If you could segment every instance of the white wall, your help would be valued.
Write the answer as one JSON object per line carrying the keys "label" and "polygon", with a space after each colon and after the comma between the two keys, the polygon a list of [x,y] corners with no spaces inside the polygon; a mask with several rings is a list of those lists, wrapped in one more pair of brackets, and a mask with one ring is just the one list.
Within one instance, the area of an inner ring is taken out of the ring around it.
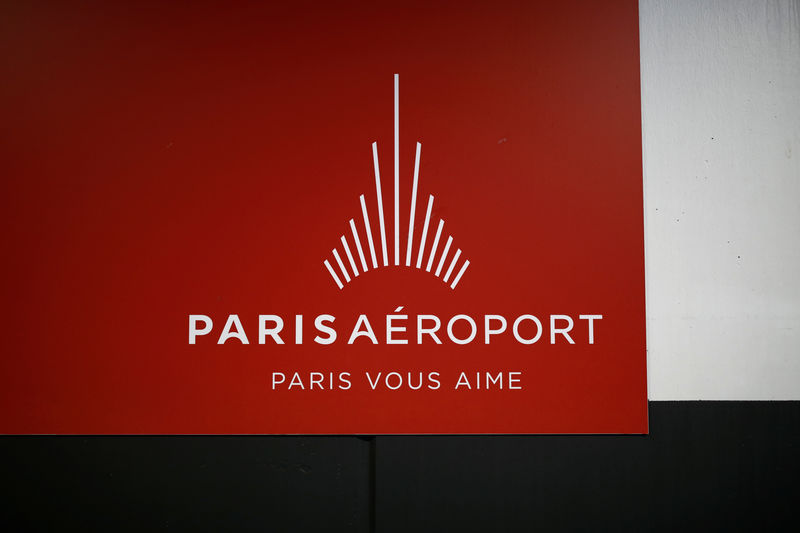
{"label": "white wall", "polygon": [[774,399],[800,399],[800,103],[800,1],[714,0],[640,0],[640,12],[648,335],[649,395],[651,400]]}

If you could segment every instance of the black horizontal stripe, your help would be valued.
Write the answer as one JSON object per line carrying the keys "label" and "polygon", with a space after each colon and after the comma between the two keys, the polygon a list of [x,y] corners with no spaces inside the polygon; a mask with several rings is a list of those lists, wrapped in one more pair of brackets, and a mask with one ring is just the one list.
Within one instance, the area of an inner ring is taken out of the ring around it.
{"label": "black horizontal stripe", "polygon": [[0,437],[4,491],[0,525],[23,524],[22,530],[221,530],[434,531],[577,530],[757,530],[789,528],[800,494],[800,402],[651,402],[649,436],[396,436],[371,438],[343,437]]}

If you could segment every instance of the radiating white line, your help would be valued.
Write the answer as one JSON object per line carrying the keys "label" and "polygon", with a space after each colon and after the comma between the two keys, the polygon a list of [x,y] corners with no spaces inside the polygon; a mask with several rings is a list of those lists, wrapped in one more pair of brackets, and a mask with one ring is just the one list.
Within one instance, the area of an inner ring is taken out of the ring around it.
{"label": "radiating white line", "polygon": [[433,195],[429,195],[429,200],[428,202],[426,216],[421,237],[420,244],[416,266],[417,269],[421,268],[421,264],[422,258],[424,251],[429,224],[432,207],[434,199]]}
{"label": "radiating white line", "polygon": [[461,254],[461,250],[459,249],[458,249],[452,260],[446,273],[443,279],[444,282],[447,282],[454,268],[457,261]]}
{"label": "radiating white line", "polygon": [[437,277],[440,275],[444,262],[446,258],[453,239],[452,240],[452,236],[448,236],[445,247],[437,267],[435,274]]}
{"label": "radiating white line", "polygon": [[349,283],[351,279],[336,249],[333,249],[333,254],[343,275],[345,279],[345,281]]}
{"label": "radiating white line", "polygon": [[394,242],[394,264],[399,267],[399,171],[399,74],[394,74]]}
{"label": "radiating white line", "polygon": [[378,266],[373,240],[372,234],[366,207],[365,202],[365,198],[363,194],[360,197],[360,202],[362,210],[363,218],[365,226],[365,230],[368,238],[368,242],[372,260],[373,268],[377,268]]}
{"label": "radiating white line", "polygon": [[444,221],[440,219],[434,240],[431,250],[428,262],[427,261],[426,271],[430,272],[437,248],[443,227]]}
{"label": "radiating white line", "polygon": [[455,278],[451,286],[451,289],[455,289],[456,286],[460,280],[470,263],[470,261],[466,260],[464,264],[462,266]]}
{"label": "radiating white line", "polygon": [[328,270],[332,277],[335,282],[340,290],[343,289],[343,285],[340,280],[339,278],[334,271],[328,260],[324,260],[324,264]]}
{"label": "radiating white line", "polygon": [[346,239],[342,234],[341,241],[349,261],[355,277],[358,277],[359,275],[356,264]]}
{"label": "radiating white line", "polygon": [[373,141],[372,146],[373,152],[374,170],[376,182],[376,188],[380,227],[383,259],[384,266],[388,266],[388,256],[383,209],[378,157],[377,148],[377,143]]}
{"label": "radiating white line", "polygon": [[416,152],[414,173],[413,182],[411,207],[409,221],[409,229],[407,243],[406,266],[410,266],[413,244],[413,229],[415,216],[418,179],[421,145],[418,141],[416,144]]}
{"label": "radiating white line", "polygon": [[360,261],[362,266],[362,270],[365,272],[368,270],[366,260],[362,248],[355,224],[353,219],[350,219],[349,222],[351,230],[354,240],[359,256]]}

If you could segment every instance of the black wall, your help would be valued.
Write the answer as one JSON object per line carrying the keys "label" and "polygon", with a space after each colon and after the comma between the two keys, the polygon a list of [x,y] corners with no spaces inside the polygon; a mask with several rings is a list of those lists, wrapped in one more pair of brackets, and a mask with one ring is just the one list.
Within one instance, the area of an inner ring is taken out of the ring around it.
{"label": "black wall", "polygon": [[650,402],[650,436],[546,436],[282,437],[2,437],[0,447],[3,459],[0,474],[5,490],[0,507],[0,524],[6,531],[75,529],[111,531],[188,530],[412,531],[613,530],[754,530],[791,528],[800,499],[800,402]]}

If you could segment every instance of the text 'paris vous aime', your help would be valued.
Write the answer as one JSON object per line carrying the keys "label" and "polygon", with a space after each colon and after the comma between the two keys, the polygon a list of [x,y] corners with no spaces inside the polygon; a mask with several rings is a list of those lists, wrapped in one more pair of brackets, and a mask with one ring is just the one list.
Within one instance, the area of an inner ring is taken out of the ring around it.
{"label": "text 'paris vous aime'", "polygon": [[215,322],[209,315],[197,314],[188,314],[188,335],[189,345],[204,341],[200,337],[207,337],[207,341],[223,344],[231,341],[249,345],[252,337],[259,344],[273,343],[284,344],[288,341],[299,344],[310,341],[322,345],[331,345],[339,340],[339,331],[345,332],[348,344],[353,344],[361,337],[366,338],[362,341],[377,344],[397,345],[414,343],[419,344],[442,344],[447,341],[461,346],[475,341],[490,344],[494,337],[509,336],[519,343],[527,345],[533,344],[549,336],[549,344],[583,342],[594,345],[597,324],[604,316],[600,314],[579,314],[576,319],[567,314],[552,314],[543,320],[531,314],[524,314],[511,318],[496,314],[488,314],[477,318],[464,314],[455,315],[446,320],[432,314],[421,314],[414,316],[399,314],[404,307],[398,307],[393,313],[372,321],[364,314],[359,315],[355,322],[342,327],[341,320],[335,325],[336,317],[329,314],[319,314],[313,320],[313,333],[304,336],[305,315],[294,315],[294,328],[290,332],[285,326],[286,321],[280,315],[258,314],[258,330],[246,332],[237,313],[228,315],[222,328],[215,331]]}

